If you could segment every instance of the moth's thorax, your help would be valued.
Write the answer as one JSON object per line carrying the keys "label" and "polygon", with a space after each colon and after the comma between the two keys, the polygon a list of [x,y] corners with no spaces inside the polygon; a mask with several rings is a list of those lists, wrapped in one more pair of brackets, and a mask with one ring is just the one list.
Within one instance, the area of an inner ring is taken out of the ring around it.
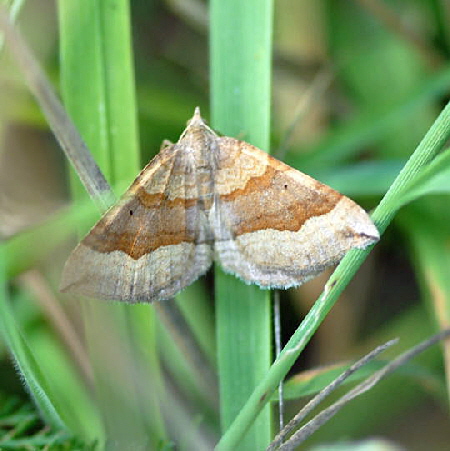
{"label": "moth's thorax", "polygon": [[182,136],[178,142],[180,149],[188,158],[191,157],[195,166],[201,168],[212,164],[215,165],[213,154],[215,153],[217,144],[217,136],[208,126],[201,124],[199,125],[190,126]]}
{"label": "moth's thorax", "polygon": [[202,204],[204,209],[210,209],[214,191],[214,177],[217,167],[217,155],[218,151],[217,136],[203,121],[199,123],[190,124],[182,136],[177,144],[179,151],[186,160],[185,163],[188,170],[186,171],[192,175],[189,183],[194,184],[193,189],[197,194],[199,200]]}

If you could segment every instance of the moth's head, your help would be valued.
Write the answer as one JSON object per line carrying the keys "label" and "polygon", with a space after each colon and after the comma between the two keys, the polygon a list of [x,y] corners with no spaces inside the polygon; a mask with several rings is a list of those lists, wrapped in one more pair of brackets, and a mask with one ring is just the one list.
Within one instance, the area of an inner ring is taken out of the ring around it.
{"label": "moth's head", "polygon": [[205,121],[204,120],[201,116],[200,109],[201,108],[197,106],[195,109],[193,117],[187,121],[187,127],[203,126],[207,126]]}
{"label": "moth's head", "polygon": [[206,122],[201,116],[200,112],[200,108],[197,106],[195,109],[193,117],[187,122],[187,125],[180,138],[179,142],[183,140],[189,140],[198,138],[210,135],[217,136],[213,130],[208,126]]}

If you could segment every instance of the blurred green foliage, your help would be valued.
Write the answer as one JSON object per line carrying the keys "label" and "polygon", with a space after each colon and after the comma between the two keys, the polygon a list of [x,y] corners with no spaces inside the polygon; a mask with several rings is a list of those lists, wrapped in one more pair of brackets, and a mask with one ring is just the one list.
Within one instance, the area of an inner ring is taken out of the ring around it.
{"label": "blurred green foliage", "polygon": [[[95,220],[82,200],[69,212],[58,210],[66,200],[68,183],[62,157],[41,169],[34,155],[59,154],[47,131],[27,147],[32,131],[46,126],[11,58],[1,52],[0,89],[3,106],[0,113],[0,182],[0,233],[5,239],[0,251],[2,331],[5,337],[15,337],[15,345],[6,339],[1,345],[0,411],[0,448],[17,449],[11,443],[16,440],[38,449],[85,449],[76,440],[94,441],[131,432],[151,436],[153,449],[170,449],[174,440],[181,449],[210,449],[220,435],[217,400],[206,391],[180,344],[147,307],[108,308],[60,298],[56,288],[64,259],[76,240],[62,244],[83,222],[85,231]],[[275,3],[271,146],[274,156],[291,130],[283,159],[297,169],[304,171],[355,199],[367,210],[375,207],[449,99],[450,9],[438,0],[349,0],[287,0]],[[449,202],[450,180],[447,148],[422,174],[404,197],[405,203],[370,257],[313,338],[287,380],[288,415],[294,414],[305,401],[299,396],[320,390],[336,369],[327,366],[313,374],[306,389],[302,370],[357,358],[384,340],[398,336],[402,339],[390,356],[410,347],[434,331],[450,324],[450,233]],[[136,114],[138,126],[129,140],[120,142],[115,163],[111,153],[98,159],[119,194],[133,178],[137,169],[156,154],[163,139],[175,141],[197,104],[205,118],[209,118],[209,71],[207,5],[201,1],[132,1],[131,6],[132,52],[122,58],[133,57],[137,110],[124,102],[117,113],[129,116],[118,127],[134,128],[130,116]],[[309,444],[381,435],[412,450],[442,450],[450,440],[448,424],[448,367],[448,344],[425,353],[410,367],[357,400],[313,436]],[[59,80],[57,13],[52,2],[27,1],[17,19],[26,37],[53,80]],[[211,279],[207,276],[182,293],[178,301],[211,365],[215,369],[215,323]],[[317,280],[282,294],[282,328],[286,343],[325,284]],[[37,382],[30,390],[46,421],[54,425],[44,433],[35,413],[14,404],[14,397],[28,398],[19,384],[10,383],[19,369],[23,378]],[[48,185],[51,173],[61,176],[52,208],[42,216],[42,200],[35,196]],[[94,114],[100,103],[91,96],[92,103],[80,105]],[[320,89],[314,81],[324,72],[330,80]],[[8,346],[16,350],[15,366],[9,363]],[[78,32],[94,45],[80,21]],[[292,128],[298,108],[302,113]],[[95,136],[101,124],[90,130]],[[100,27],[108,44],[107,30]],[[112,94],[103,86],[103,95]],[[30,176],[38,171],[37,181]]]}

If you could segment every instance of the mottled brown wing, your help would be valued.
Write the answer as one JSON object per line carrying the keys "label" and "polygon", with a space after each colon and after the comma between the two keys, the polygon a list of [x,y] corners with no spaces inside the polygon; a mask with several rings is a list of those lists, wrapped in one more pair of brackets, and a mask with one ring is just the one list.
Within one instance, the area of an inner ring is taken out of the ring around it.
{"label": "mottled brown wing", "polygon": [[327,267],[335,264],[352,248],[363,248],[379,240],[379,234],[366,212],[351,200],[325,185],[275,159],[257,148],[246,143],[224,136],[220,141],[219,169],[215,179],[217,198],[214,214],[215,246],[216,257],[226,271],[235,274],[247,282],[254,283],[266,288],[274,287],[285,288],[299,285],[323,271]]}
{"label": "mottled brown wing", "polygon": [[175,144],[164,148],[145,168],[119,202],[106,213],[74,250],[67,261],[63,272],[61,290],[94,298],[132,302],[149,302],[170,298],[207,271],[212,261],[211,243],[206,241],[206,216],[198,200],[198,189],[195,177],[195,170],[190,160]]}

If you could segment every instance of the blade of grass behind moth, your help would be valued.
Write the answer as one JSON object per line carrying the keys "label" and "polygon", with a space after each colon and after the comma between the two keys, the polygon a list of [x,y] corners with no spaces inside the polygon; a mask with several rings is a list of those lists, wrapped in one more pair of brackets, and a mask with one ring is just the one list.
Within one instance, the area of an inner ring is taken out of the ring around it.
{"label": "blade of grass behind moth", "polygon": [[[211,49],[211,80],[212,126],[227,135],[234,136],[245,133],[244,139],[265,150],[269,150],[272,31],[273,0],[232,0],[227,2],[212,0],[211,5],[210,45]],[[245,401],[269,368],[271,359],[271,314],[269,293],[254,286],[245,285],[234,277],[226,274],[216,265],[215,269],[217,342],[221,417],[221,428],[224,432],[237,416]],[[253,412],[258,418],[244,439],[233,445],[232,450],[262,450],[269,444],[271,439],[271,416],[270,405]]]}
{"label": "blade of grass behind moth", "polygon": [[[138,174],[139,163],[138,140],[136,118],[129,18],[129,5],[127,1],[97,0],[68,0],[59,2],[61,41],[62,85],[66,105],[77,126],[111,181],[130,181]],[[82,302],[88,343],[96,377],[96,389],[109,443],[117,449],[145,444],[149,447],[156,447],[158,442],[165,439],[163,423],[158,406],[161,393],[161,380],[156,352],[153,310],[148,306],[128,306],[102,303],[93,300]],[[82,193],[74,182],[75,197],[79,199]]]}
{"label": "blade of grass behind moth", "polygon": [[[347,253],[326,284],[324,290],[291,338],[278,358],[271,367],[264,379],[255,389],[238,415],[219,443],[217,449],[232,449],[252,423],[259,406],[265,404],[272,395],[278,384],[285,376],[317,328],[321,323],[357,270],[370,252],[372,247],[364,250],[354,250]],[[430,162],[450,136],[450,102],[440,114],[397,177],[373,214],[372,218],[382,234],[393,218],[405,195],[404,187]]]}
{"label": "blade of grass behind moth", "polygon": [[[129,185],[140,171],[140,160],[139,137],[137,118],[136,94],[130,24],[130,6],[128,0],[104,0],[99,3],[99,24],[103,43],[108,43],[102,46],[103,53],[102,76],[105,92],[105,101],[108,123],[107,127],[109,148],[111,159],[113,180],[116,184],[124,181]],[[132,371],[130,383],[142,387],[137,391],[136,404],[144,418],[144,423],[151,422],[152,434],[156,437],[165,437],[164,428],[159,406],[163,398],[162,389],[162,380],[157,353],[155,326],[155,311],[151,305],[136,305],[131,308],[127,306],[120,306],[120,319],[125,320],[123,326],[129,340],[129,345],[134,352],[135,360],[130,362]],[[141,392],[154,393],[148,400],[140,401]]]}
{"label": "blade of grass behind moth", "polygon": [[450,336],[450,328],[440,332],[411,349],[402,354],[383,368],[356,386],[342,397],[336,402],[321,412],[297,431],[291,438],[278,448],[279,451],[291,451],[295,449],[319,428],[335,415],[343,406],[353,399],[371,389],[382,379],[431,346],[444,339]]}

